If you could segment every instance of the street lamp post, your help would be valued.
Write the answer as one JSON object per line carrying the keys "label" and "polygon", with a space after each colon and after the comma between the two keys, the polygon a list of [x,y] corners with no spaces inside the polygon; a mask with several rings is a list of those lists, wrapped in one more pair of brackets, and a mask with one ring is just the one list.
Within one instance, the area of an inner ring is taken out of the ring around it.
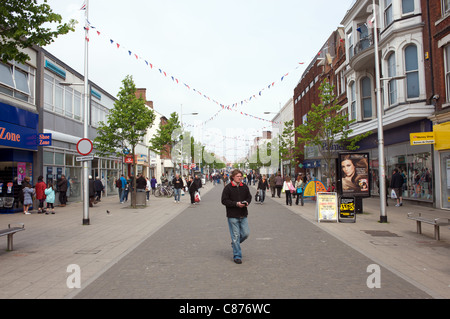
{"label": "street lamp post", "polygon": [[[198,115],[198,113],[196,112],[189,113],[183,114],[183,108],[181,103],[180,110],[180,116],[181,128],[183,128],[183,121],[182,119],[183,115]],[[183,146],[183,142],[185,141],[182,141],[181,144],[181,168],[180,166],[181,177],[183,177],[183,169],[184,161]],[[189,168],[188,169],[189,171]]]}
{"label": "street lamp post", "polygon": [[[85,45],[84,68],[84,106],[84,132],[83,137],[88,139],[88,104],[89,100],[88,91],[88,54],[89,32],[88,18],[89,6],[89,0],[86,0],[85,17]],[[83,222],[82,220],[83,225],[90,225],[89,214],[89,185],[88,162],[83,160],[83,180],[84,184],[83,193]]]}

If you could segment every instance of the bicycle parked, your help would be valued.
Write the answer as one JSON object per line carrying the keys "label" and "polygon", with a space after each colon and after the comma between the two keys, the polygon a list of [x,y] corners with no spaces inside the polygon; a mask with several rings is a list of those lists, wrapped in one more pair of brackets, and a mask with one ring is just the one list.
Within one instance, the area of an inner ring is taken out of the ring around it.
{"label": "bicycle parked", "polygon": [[158,184],[155,190],[155,194],[154,192],[155,197],[161,197],[163,196],[168,197],[172,197],[174,194],[174,189],[172,185],[165,186],[165,185]]}

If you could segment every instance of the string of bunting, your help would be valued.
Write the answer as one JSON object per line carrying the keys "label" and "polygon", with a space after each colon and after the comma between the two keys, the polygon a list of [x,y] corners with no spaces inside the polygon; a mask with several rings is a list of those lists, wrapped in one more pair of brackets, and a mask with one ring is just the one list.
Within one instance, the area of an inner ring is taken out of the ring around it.
{"label": "string of bunting", "polygon": [[[221,103],[181,80],[177,77],[170,74],[162,68],[157,66],[153,63],[144,58],[133,50],[127,48],[110,37],[107,37],[111,45],[118,49],[124,50],[128,55],[128,56],[140,61],[143,61],[147,67],[158,72],[166,78],[171,79],[173,83],[184,86],[187,89],[198,94],[209,101],[221,107],[216,113],[206,120],[200,123],[194,124],[186,124],[187,127],[195,127],[202,126],[208,122],[214,120],[222,110],[234,111],[241,115],[253,118],[262,121],[269,122],[273,124],[280,124],[282,123],[269,120],[241,111],[236,108],[250,102],[258,97],[263,95],[264,91],[270,89],[275,86],[276,83],[281,82],[291,73],[299,68],[305,62],[299,62],[297,66],[292,70],[284,74],[279,81],[273,81],[256,93],[251,95],[247,98],[231,104],[226,105]],[[87,20],[88,29],[95,29],[96,34],[99,36],[105,36],[104,33],[100,31]],[[87,38],[85,39],[88,41],[91,39]]]}

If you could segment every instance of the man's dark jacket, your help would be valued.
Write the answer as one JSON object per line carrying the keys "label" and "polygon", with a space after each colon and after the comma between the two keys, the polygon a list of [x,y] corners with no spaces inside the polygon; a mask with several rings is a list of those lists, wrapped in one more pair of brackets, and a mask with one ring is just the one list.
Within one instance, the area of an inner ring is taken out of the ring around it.
{"label": "man's dark jacket", "polygon": [[401,188],[403,184],[404,181],[402,175],[398,172],[392,176],[390,187],[393,188]]}
{"label": "man's dark jacket", "polygon": [[224,187],[221,200],[222,204],[226,206],[226,212],[228,218],[238,218],[247,217],[248,213],[247,207],[241,208],[237,206],[237,202],[247,201],[249,205],[252,199],[248,186],[242,182],[238,185],[233,182],[231,182]]}

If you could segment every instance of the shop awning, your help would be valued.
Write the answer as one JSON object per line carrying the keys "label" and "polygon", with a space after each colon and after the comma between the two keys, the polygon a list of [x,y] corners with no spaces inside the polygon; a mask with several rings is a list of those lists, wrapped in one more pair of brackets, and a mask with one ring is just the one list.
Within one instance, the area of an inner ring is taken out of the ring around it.
{"label": "shop awning", "polygon": [[309,169],[307,168],[313,168],[320,167],[321,165],[321,160],[305,160],[303,163],[303,168]]}

